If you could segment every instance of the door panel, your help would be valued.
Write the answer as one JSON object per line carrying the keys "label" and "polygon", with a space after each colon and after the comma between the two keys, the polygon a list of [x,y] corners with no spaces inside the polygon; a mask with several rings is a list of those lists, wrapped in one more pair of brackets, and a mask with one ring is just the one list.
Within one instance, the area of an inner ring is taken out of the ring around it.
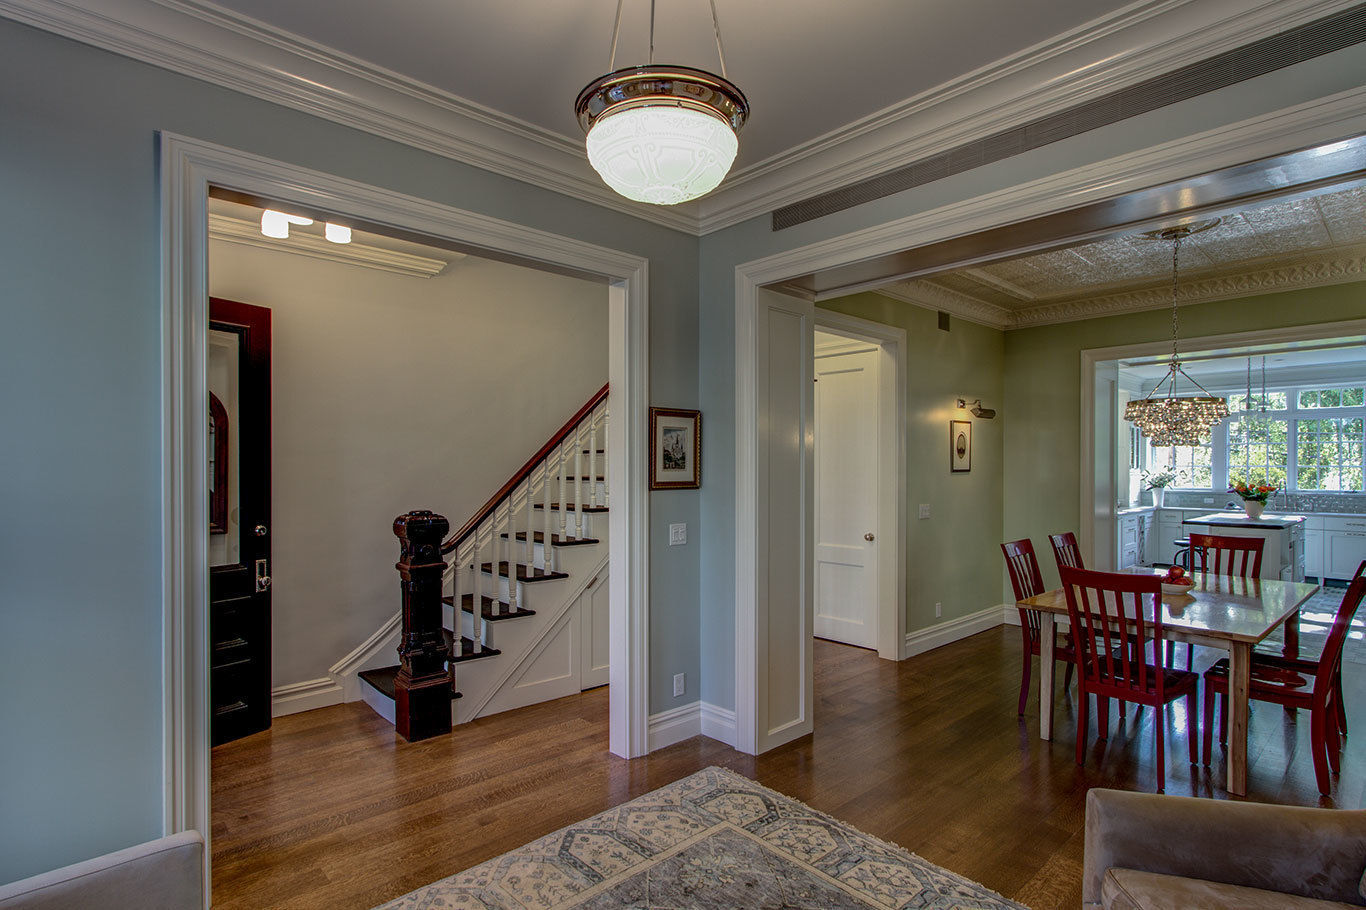
{"label": "door panel", "polygon": [[815,410],[815,604],[814,629],[816,636],[868,648],[876,647],[876,605],[877,583],[876,544],[866,539],[877,526],[877,427],[878,401],[877,352],[861,351],[816,359]]}
{"label": "door panel", "polygon": [[579,611],[582,633],[580,638],[581,690],[609,684],[609,609],[610,603],[608,577],[608,568],[604,567],[588,589],[580,596]]}
{"label": "door panel", "polygon": [[216,459],[227,460],[226,481],[228,485],[226,521],[210,530],[210,656],[211,742],[216,745],[268,728],[271,720],[270,620],[270,309],[219,299],[210,298],[209,389],[226,414],[226,446],[218,445]]}

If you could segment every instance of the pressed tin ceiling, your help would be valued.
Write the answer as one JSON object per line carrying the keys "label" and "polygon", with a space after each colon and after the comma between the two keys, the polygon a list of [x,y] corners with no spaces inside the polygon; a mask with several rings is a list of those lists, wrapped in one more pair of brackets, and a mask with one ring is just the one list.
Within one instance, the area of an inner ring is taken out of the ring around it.
{"label": "pressed tin ceiling", "polygon": [[[740,0],[715,0],[731,78],[748,95],[754,113],[742,132],[737,168],[769,158],[948,81],[1129,5],[1126,0],[922,0],[912,3],[877,0],[786,0],[779,4]],[[421,0],[384,3],[367,0],[218,0],[217,5],[452,93],[547,131],[581,141],[572,106],[578,89],[606,71],[616,0],[580,0],[570,3]],[[708,0],[666,0],[657,4],[655,61],[715,70],[718,65]],[[625,0],[617,66],[646,62],[650,0]]]}
{"label": "pressed tin ceiling", "polygon": [[[1170,305],[1172,244],[1140,233],[1114,236],[1066,248],[945,272],[884,287],[882,293],[1002,327],[1042,324]],[[1187,303],[1366,279],[1366,187],[1355,186],[1331,192],[1268,203],[1224,215],[1219,226],[1182,242],[1180,302]]]}

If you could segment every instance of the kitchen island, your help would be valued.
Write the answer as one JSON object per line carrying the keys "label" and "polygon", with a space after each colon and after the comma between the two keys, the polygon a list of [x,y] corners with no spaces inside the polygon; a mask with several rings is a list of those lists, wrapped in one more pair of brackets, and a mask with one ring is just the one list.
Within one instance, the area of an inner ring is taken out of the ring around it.
{"label": "kitchen island", "polygon": [[1307,518],[1303,515],[1265,513],[1254,520],[1242,512],[1226,511],[1186,518],[1182,526],[1184,534],[1195,533],[1218,536],[1259,537],[1265,540],[1260,577],[1300,583],[1304,578],[1305,528]]}

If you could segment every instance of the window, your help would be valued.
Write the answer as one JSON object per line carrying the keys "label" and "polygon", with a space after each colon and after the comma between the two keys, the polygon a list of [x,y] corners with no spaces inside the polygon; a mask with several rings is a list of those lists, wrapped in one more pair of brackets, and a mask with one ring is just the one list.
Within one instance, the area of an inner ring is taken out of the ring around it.
{"label": "window", "polygon": [[1366,385],[1269,390],[1262,410],[1261,395],[1252,395],[1253,413],[1246,412],[1246,393],[1229,394],[1230,417],[1212,428],[1209,443],[1198,447],[1150,448],[1149,464],[1171,465],[1183,474],[1172,488],[1223,491],[1233,482],[1268,483],[1289,491],[1363,492],[1366,487]]}

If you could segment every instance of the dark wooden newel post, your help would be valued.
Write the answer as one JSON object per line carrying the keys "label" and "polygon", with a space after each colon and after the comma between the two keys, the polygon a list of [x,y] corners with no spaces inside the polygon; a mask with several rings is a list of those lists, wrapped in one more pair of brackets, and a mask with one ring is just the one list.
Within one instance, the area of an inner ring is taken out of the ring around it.
{"label": "dark wooden newel post", "polygon": [[446,518],[430,511],[416,510],[400,516],[394,520],[394,532],[400,543],[400,558],[396,566],[401,578],[402,626],[399,649],[400,667],[395,683],[395,717],[397,733],[411,742],[451,732],[452,687],[442,623],[442,582],[446,564],[441,555],[441,544],[450,527]]}

